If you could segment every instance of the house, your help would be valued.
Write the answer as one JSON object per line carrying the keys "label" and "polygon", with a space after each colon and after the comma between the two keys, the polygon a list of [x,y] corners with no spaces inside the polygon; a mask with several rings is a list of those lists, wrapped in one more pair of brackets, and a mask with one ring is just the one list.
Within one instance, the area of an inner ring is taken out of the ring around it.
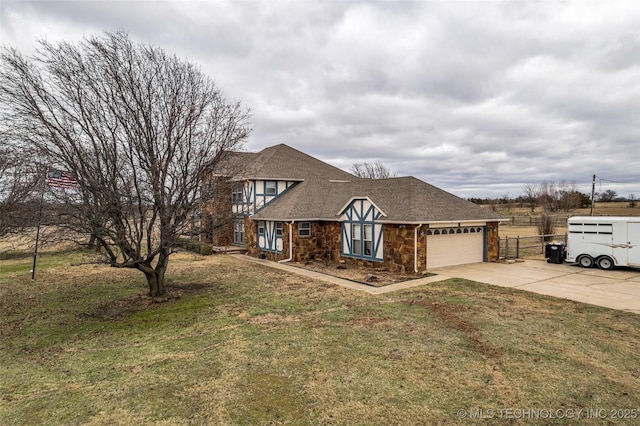
{"label": "house", "polygon": [[216,245],[234,244],[244,246],[249,254],[279,261],[305,262],[316,259],[383,268],[396,272],[416,273],[442,266],[498,260],[498,226],[501,216],[413,177],[403,177],[384,179],[367,179],[359,178],[281,143],[256,153],[232,153],[223,168],[218,167],[204,186],[216,196],[205,204],[203,212],[209,219],[211,241]]}

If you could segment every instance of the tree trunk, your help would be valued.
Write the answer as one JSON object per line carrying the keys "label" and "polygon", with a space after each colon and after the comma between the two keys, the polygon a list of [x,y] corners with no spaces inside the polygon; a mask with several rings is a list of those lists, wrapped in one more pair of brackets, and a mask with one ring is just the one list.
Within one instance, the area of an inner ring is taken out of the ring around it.
{"label": "tree trunk", "polygon": [[149,289],[149,296],[153,298],[166,296],[167,292],[165,281],[165,273],[168,266],[169,255],[161,254],[155,268],[148,264],[138,265],[138,269],[142,271],[145,275]]}
{"label": "tree trunk", "polygon": [[95,234],[91,234],[90,237],[90,238],[87,244],[87,247],[89,250],[100,251],[100,246],[97,242],[97,239]]}
{"label": "tree trunk", "polygon": [[166,289],[163,276],[161,277],[153,268],[149,268],[149,272],[145,272],[146,277],[149,290],[149,296],[154,298],[159,297],[166,295]]}

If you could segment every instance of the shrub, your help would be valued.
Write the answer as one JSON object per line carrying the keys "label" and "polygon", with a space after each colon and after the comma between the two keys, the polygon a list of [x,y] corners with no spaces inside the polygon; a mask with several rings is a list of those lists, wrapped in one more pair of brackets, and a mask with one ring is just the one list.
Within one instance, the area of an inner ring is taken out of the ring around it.
{"label": "shrub", "polygon": [[[539,235],[549,235],[554,234],[555,230],[555,226],[553,220],[551,216],[545,213],[543,213],[540,218],[540,222],[538,222],[537,226],[537,230]],[[544,241],[549,241],[552,237],[544,237]]]}
{"label": "shrub", "polygon": [[213,254],[213,249],[210,244],[185,238],[180,238],[177,242],[177,246],[186,250],[197,253],[203,255],[209,255]]}

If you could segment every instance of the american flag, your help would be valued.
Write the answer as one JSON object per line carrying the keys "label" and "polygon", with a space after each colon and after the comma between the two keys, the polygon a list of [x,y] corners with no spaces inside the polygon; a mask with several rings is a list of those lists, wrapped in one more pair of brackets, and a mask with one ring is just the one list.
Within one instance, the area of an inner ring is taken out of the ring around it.
{"label": "american flag", "polygon": [[56,188],[62,188],[66,189],[75,187],[77,185],[77,181],[75,177],[71,174],[67,172],[57,171],[49,171],[47,174],[46,183],[48,186]]}

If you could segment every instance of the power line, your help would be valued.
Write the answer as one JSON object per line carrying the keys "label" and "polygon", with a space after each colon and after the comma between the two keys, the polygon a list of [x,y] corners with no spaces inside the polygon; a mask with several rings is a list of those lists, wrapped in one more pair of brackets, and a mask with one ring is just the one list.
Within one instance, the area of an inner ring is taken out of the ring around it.
{"label": "power line", "polygon": [[606,182],[623,184],[628,183],[637,183],[637,181],[626,181],[612,180],[597,176],[593,175],[596,177],[601,181],[606,181]]}

